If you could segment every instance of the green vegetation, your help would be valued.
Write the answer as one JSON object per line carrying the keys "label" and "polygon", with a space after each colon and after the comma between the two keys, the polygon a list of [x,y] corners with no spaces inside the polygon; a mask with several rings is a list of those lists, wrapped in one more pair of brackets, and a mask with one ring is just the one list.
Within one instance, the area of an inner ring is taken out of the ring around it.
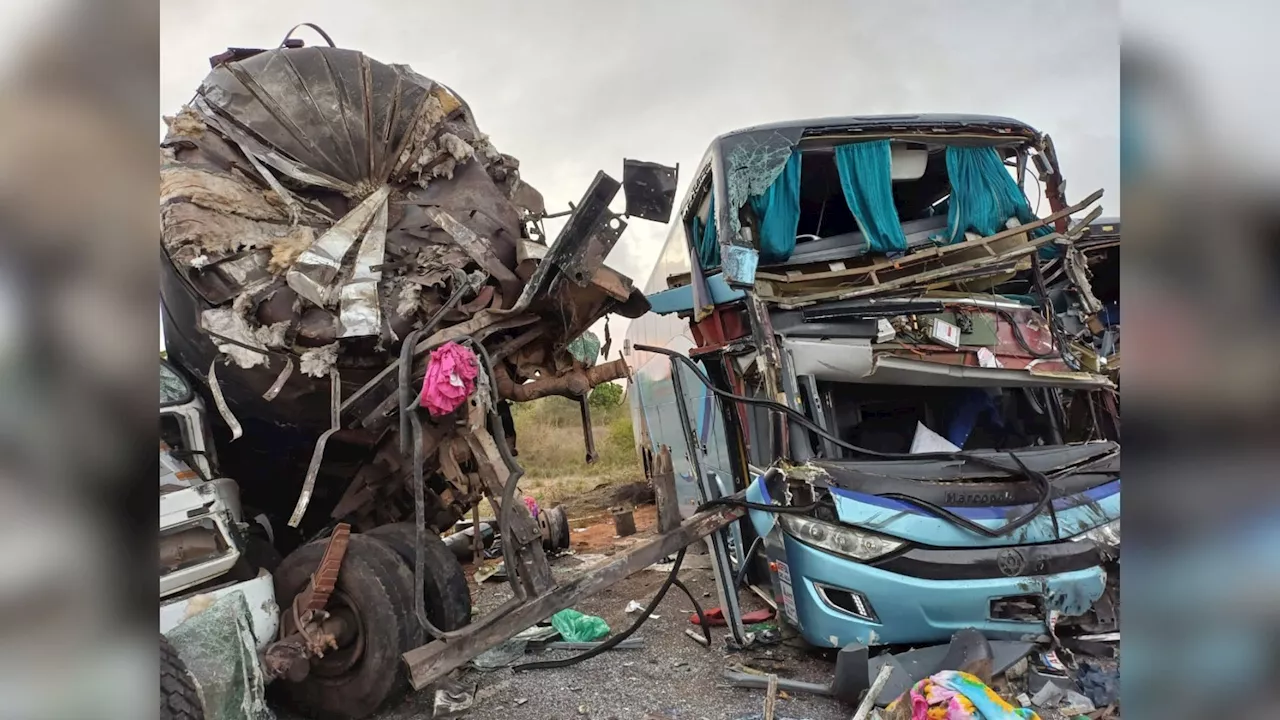
{"label": "green vegetation", "polygon": [[623,399],[623,390],[621,385],[613,382],[608,382],[600,385],[593,389],[588,398],[589,404],[594,408],[599,408],[603,409],[616,407],[622,403]]}
{"label": "green vegetation", "polygon": [[[586,464],[579,403],[560,397],[548,397],[533,402],[513,404],[513,417],[517,432],[518,461],[527,471],[519,486],[541,504],[552,505],[560,501],[572,505],[596,488],[643,480],[643,470],[636,451],[629,406],[622,399],[622,387],[609,383],[597,387],[589,398],[594,437],[599,458],[593,465]],[[616,395],[610,390],[597,397],[597,393],[607,387],[616,388]]]}

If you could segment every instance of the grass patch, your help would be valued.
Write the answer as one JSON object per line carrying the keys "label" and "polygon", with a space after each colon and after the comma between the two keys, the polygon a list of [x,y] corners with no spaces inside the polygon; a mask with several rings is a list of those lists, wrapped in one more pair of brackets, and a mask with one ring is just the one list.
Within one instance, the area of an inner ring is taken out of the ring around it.
{"label": "grass patch", "polygon": [[598,488],[643,480],[643,469],[636,451],[629,408],[625,402],[603,407],[592,407],[591,415],[598,460],[589,466],[585,461],[586,452],[578,402],[561,397],[549,397],[526,403],[518,403],[513,406],[513,417],[517,434],[518,460],[527,472],[519,487],[540,503],[549,507],[559,502],[570,506],[571,512],[591,500],[587,495]]}

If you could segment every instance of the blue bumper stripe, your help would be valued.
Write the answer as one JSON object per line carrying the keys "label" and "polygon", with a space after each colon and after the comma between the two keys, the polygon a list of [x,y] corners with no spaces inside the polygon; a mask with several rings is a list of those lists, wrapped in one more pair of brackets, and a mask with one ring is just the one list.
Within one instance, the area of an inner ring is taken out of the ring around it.
{"label": "blue bumper stripe", "polygon": [[[1104,591],[1106,574],[1102,567],[1042,576],[969,580],[926,580],[899,575],[820,551],[782,534],[786,558],[793,583],[795,609],[801,633],[809,643],[824,647],[842,647],[853,642],[868,644],[928,643],[947,641],[955,631],[972,626],[991,639],[1021,639],[1047,632],[1044,621],[1020,622],[990,619],[991,601],[1000,598],[1030,595],[1043,596],[1048,607],[1073,616],[1087,611]],[[861,593],[868,600],[878,622],[863,619],[826,604],[814,583]]]}
{"label": "blue bumper stripe", "polygon": [[[903,501],[832,487],[833,494],[872,506],[926,516],[933,516],[930,512]],[[1064,510],[1082,505],[1090,501],[1099,501],[1120,493],[1120,481],[1116,480],[1067,497],[1055,499],[1053,503],[1054,510]],[[946,509],[965,518],[977,520],[982,519],[1001,520],[1028,512],[1032,509],[1033,505],[1019,505],[1017,506],[971,507],[950,507]]]}

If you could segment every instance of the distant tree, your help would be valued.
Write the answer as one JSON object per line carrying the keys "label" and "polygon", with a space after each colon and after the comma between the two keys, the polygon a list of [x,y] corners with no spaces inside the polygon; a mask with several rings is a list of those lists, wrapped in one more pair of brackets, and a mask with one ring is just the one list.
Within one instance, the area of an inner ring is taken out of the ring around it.
{"label": "distant tree", "polygon": [[608,408],[617,406],[621,403],[623,396],[623,389],[619,384],[612,382],[606,382],[595,387],[592,391],[589,397],[589,403],[592,407],[601,408]]}

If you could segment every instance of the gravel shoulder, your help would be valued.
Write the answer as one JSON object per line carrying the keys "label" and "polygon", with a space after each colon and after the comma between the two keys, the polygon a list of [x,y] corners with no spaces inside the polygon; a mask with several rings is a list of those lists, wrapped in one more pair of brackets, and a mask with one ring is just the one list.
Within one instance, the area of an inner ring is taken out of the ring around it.
{"label": "gravel shoulder", "polygon": [[[632,637],[644,639],[644,649],[611,651],[571,667],[516,673],[507,668],[486,672],[467,669],[459,679],[479,685],[470,717],[515,720],[567,720],[576,718],[609,719],[729,720],[761,714],[765,692],[728,687],[721,678],[724,668],[736,662],[812,682],[828,681],[834,662],[786,643],[751,653],[731,653],[724,651],[724,628],[712,628],[713,646],[706,649],[685,635],[693,608],[687,598],[673,587],[655,612],[659,619],[649,619]],[[575,606],[577,610],[604,618],[614,633],[626,628],[636,617],[624,612],[631,599],[646,605],[665,579],[665,573],[647,569]],[[846,719],[852,711],[831,699],[792,695],[777,704],[777,718]],[[379,720],[414,720],[432,718],[432,692],[426,691],[409,696],[401,705],[379,716]],[[680,577],[705,608],[717,605],[711,570],[695,567],[681,570]],[[473,590],[477,609],[484,613],[510,597],[507,585],[491,582]],[[558,558],[552,567],[559,578],[574,574],[604,556],[580,555]],[[526,653],[525,661],[569,657],[571,652]],[[745,592],[741,597],[747,611],[765,606],[758,599]],[[697,564],[691,552],[685,563]]]}

